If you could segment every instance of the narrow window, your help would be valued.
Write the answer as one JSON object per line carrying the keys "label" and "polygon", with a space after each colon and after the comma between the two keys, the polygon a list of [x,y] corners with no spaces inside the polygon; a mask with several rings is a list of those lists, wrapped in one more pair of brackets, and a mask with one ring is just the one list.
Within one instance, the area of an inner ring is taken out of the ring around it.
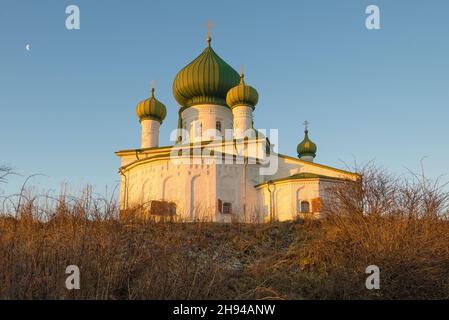
{"label": "narrow window", "polygon": [[229,202],[224,202],[223,205],[223,214],[232,214],[232,204]]}
{"label": "narrow window", "polygon": [[197,138],[201,137],[202,133],[202,125],[200,121],[195,121],[195,137]]}
{"label": "narrow window", "polygon": [[310,211],[310,206],[308,201],[302,201],[301,204],[301,212],[304,213],[309,213]]}
{"label": "narrow window", "polygon": [[220,121],[216,121],[216,129],[221,135],[222,131],[222,125]]}
{"label": "narrow window", "polygon": [[196,121],[192,121],[190,124],[190,131],[191,139],[197,139],[201,137],[202,131],[201,122],[197,120]]}
{"label": "narrow window", "polygon": [[189,130],[190,132],[190,138],[191,140],[194,136],[195,130],[195,124],[196,123],[192,122],[191,121]]}

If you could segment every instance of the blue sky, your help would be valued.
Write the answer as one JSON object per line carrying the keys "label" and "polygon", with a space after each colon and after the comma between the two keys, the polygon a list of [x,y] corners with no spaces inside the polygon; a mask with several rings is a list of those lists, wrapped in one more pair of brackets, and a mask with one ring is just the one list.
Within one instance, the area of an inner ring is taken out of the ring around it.
{"label": "blue sky", "polygon": [[[176,73],[204,49],[208,20],[213,20],[212,44],[217,53],[237,70],[242,63],[245,67],[246,81],[258,90],[260,99],[254,115],[256,128],[280,128],[279,151],[294,156],[296,147],[303,135],[303,120],[310,121],[310,137],[318,146],[317,162],[342,168],[356,160],[361,163],[372,160],[398,174],[411,170],[419,171],[421,158],[425,157],[426,174],[433,177],[449,173],[449,125],[449,34],[449,1],[380,1],[333,1],[329,0],[285,1],[98,1],[1,0],[0,9],[0,164],[9,164],[24,176],[35,173],[47,175],[32,180],[39,188],[57,190],[64,181],[76,190],[89,182],[100,192],[108,185],[110,189],[117,183],[119,162],[113,151],[138,147],[140,138],[139,123],[135,114],[136,102],[148,96],[150,79],[156,80],[156,97],[167,105],[168,115],[161,128],[161,145],[169,144],[169,133],[177,124],[177,106],[172,94],[172,83]],[[79,5],[81,13],[81,30],[70,31],[65,28],[65,7],[71,4]],[[365,9],[368,4],[378,5],[381,12],[381,30],[367,30]],[[0,186],[4,192],[14,192],[24,177],[13,177],[8,186]],[[29,42],[32,51],[24,50]]]}

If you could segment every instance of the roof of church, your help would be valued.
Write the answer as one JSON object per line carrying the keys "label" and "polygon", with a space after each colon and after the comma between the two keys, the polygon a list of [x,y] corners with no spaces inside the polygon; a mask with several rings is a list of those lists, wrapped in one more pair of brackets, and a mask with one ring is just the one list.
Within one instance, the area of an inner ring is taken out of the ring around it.
{"label": "roof of church", "polygon": [[216,104],[226,106],[226,96],[229,90],[239,84],[239,74],[227,63],[215,53],[210,44],[210,38],[208,38],[208,45],[200,55],[184,68],[177,73],[173,85],[173,93],[176,100],[182,107],[189,107],[193,105],[204,104]]}
{"label": "roof of church", "polygon": [[[123,157],[131,156],[135,157],[135,160],[128,163],[120,168],[125,170],[129,168],[145,162],[166,159],[170,159],[173,146],[163,146],[139,149],[131,149],[116,151],[116,156]],[[314,162],[310,162],[286,155],[282,154],[274,153],[273,154],[285,159],[303,164],[303,165],[325,169],[339,173],[343,176],[348,176],[356,180],[360,179],[361,176],[357,173],[328,166]],[[305,179],[328,179],[345,180],[347,179],[324,175],[320,175],[311,173],[301,173],[295,175],[271,180],[274,181],[279,181]],[[195,148],[199,146],[190,144],[177,146],[181,148]],[[211,141],[201,142],[201,145],[206,145],[211,143]],[[233,141],[223,141],[220,143],[233,143]],[[263,185],[263,183],[257,186]],[[223,155],[224,153],[219,153]]]}
{"label": "roof of church", "polygon": [[295,174],[287,177],[279,178],[266,181],[255,186],[255,187],[259,187],[270,183],[284,182],[291,181],[299,180],[318,179],[336,180],[339,181],[349,181],[349,179],[346,179],[337,177],[305,172],[303,173]]}
{"label": "roof of church", "polygon": [[277,156],[296,162],[309,165],[311,166],[318,167],[335,171],[344,174],[348,174],[353,176],[357,178],[361,176],[357,173],[329,166],[314,162],[307,161],[283,154],[278,153]]}

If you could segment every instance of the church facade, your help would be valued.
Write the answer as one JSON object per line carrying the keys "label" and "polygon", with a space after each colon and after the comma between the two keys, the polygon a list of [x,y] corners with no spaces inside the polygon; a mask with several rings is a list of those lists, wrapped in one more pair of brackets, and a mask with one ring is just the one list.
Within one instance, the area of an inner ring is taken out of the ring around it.
{"label": "church facade", "polygon": [[170,146],[159,146],[159,129],[167,114],[166,106],[156,99],[153,86],[150,97],[138,103],[136,111],[141,127],[141,148],[117,151],[116,155],[121,158],[120,175],[120,203],[121,215],[125,216],[131,212],[138,212],[144,218],[169,219],[177,221],[252,222],[285,221],[305,216],[320,217],[322,201],[332,184],[358,180],[357,174],[323,165],[314,162],[318,147],[309,139],[307,125],[304,138],[297,147],[297,157],[279,154],[271,132],[254,129],[253,115],[259,98],[257,90],[246,83],[243,73],[239,74],[212,50],[211,37],[207,38],[207,46],[201,54],[176,75],[173,85],[173,93],[178,105],[178,127],[174,129],[171,139],[174,143]]}

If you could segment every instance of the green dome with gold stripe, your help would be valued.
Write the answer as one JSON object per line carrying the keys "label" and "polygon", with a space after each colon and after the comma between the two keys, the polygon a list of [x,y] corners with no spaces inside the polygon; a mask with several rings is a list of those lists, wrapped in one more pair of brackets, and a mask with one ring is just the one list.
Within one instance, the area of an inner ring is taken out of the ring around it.
{"label": "green dome with gold stripe", "polygon": [[136,109],[136,113],[139,118],[140,122],[144,120],[155,120],[161,123],[165,118],[167,114],[166,108],[164,104],[157,100],[154,95],[154,87],[151,90],[151,97],[142,101],[138,103]]}
{"label": "green dome with gold stripe", "polygon": [[249,106],[254,109],[255,106],[258,102],[259,97],[258,92],[254,88],[250,86],[245,84],[244,79],[244,73],[241,74],[240,84],[231,89],[227,94],[226,101],[229,107],[233,108],[234,106],[243,105]]}
{"label": "green dome with gold stripe", "polygon": [[305,132],[305,136],[303,140],[299,145],[298,143],[297,149],[298,157],[300,158],[303,156],[310,156],[314,157],[316,156],[317,148],[316,144],[311,141],[308,136],[308,131],[306,128]]}
{"label": "green dome with gold stripe", "polygon": [[173,93],[176,100],[181,106],[186,107],[202,104],[216,104],[226,106],[226,96],[229,90],[239,83],[239,74],[233,68],[217,55],[210,45],[210,38],[208,38],[208,47],[194,60],[180,71],[176,76],[173,85]]}

